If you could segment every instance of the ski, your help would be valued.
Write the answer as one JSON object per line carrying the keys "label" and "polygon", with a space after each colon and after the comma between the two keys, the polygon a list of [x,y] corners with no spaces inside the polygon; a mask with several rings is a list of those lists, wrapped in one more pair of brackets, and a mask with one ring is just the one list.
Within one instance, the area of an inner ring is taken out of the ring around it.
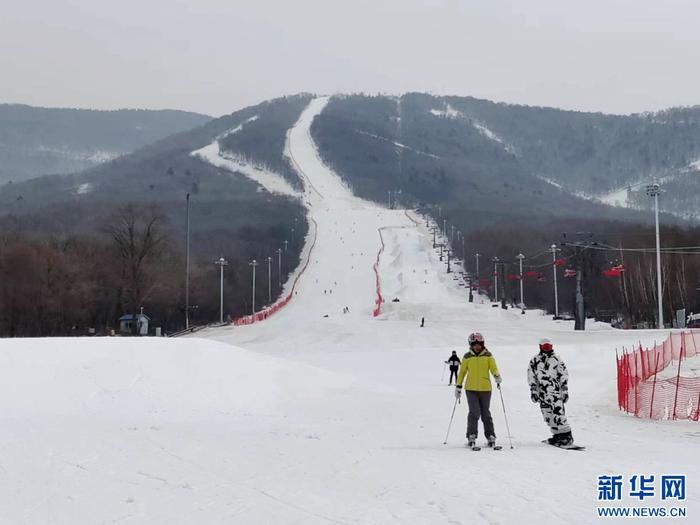
{"label": "ski", "polygon": [[473,451],[478,451],[482,448],[472,443],[468,443],[465,446]]}
{"label": "ski", "polygon": [[494,445],[494,446],[488,448],[490,448],[494,450],[502,450],[503,447],[498,445]]}

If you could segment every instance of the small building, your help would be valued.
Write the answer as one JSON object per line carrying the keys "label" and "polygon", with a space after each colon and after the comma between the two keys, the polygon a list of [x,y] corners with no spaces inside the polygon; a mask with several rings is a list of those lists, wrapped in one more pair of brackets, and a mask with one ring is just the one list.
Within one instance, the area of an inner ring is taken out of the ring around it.
{"label": "small building", "polygon": [[119,331],[121,335],[132,335],[134,322],[138,323],[137,324],[136,334],[142,336],[148,335],[149,325],[150,318],[142,313],[135,316],[132,314],[126,314],[119,318],[120,326]]}

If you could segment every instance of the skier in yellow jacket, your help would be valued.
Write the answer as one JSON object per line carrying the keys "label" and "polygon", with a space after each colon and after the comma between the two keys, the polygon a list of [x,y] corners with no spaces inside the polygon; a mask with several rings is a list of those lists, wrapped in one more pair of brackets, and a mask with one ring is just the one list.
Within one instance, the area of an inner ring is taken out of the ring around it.
{"label": "skier in yellow jacket", "polygon": [[478,434],[478,422],[481,418],[484,428],[484,433],[490,447],[495,446],[496,437],[492,417],[490,411],[490,402],[492,387],[489,373],[492,374],[499,389],[502,380],[497,367],[495,359],[491,353],[485,348],[483,336],[477,332],[469,335],[468,340],[471,349],[463,356],[458,376],[455,397],[460,400],[465,379],[466,377],[466,396],[469,408],[467,431],[468,446],[474,447]]}

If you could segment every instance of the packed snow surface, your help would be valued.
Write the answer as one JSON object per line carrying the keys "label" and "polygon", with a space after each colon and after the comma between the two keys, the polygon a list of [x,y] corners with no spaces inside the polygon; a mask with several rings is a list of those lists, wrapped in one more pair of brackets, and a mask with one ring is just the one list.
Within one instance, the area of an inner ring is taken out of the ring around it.
{"label": "packed snow surface", "polygon": [[[328,99],[314,99],[288,134],[287,153],[305,181],[304,202],[318,227],[309,265],[290,304],[266,321],[249,326],[214,328],[177,340],[137,338],[3,340],[0,344],[0,368],[2,431],[0,438],[0,523],[109,523],[444,524],[513,524],[596,523],[597,475],[688,475],[688,519],[697,520],[700,470],[696,456],[700,427],[691,421],[655,422],[624,415],[616,409],[615,348],[664,339],[665,331],[627,332],[592,323],[588,332],[574,332],[570,322],[554,322],[540,312],[493,308],[485,297],[467,303],[467,292],[432,247],[432,237],[423,218],[411,212],[386,209],[353,196],[345,183],[322,162],[308,130]],[[503,396],[514,449],[510,448],[501,400],[495,390],[491,406],[502,451],[465,449],[466,405],[458,403],[447,445],[443,444],[455,400],[443,366],[452,349],[463,355],[468,333],[483,332],[503,375]],[[550,337],[569,368],[571,400],[566,407],[576,441],[588,447],[585,452],[564,451],[539,443],[549,435],[538,408],[530,402],[525,369],[542,336]],[[372,317],[376,296],[375,260],[383,242],[378,268],[384,302],[380,316]]]}

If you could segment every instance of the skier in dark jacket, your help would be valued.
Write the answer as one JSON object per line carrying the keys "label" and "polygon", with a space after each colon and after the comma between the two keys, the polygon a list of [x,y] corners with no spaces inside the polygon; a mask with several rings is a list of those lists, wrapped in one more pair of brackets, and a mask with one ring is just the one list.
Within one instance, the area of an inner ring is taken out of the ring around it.
{"label": "skier in dark jacket", "polygon": [[547,338],[543,338],[539,343],[540,352],[530,360],[527,373],[532,402],[538,403],[545,421],[549,426],[553,436],[547,440],[550,444],[560,446],[573,446],[573,439],[570,427],[568,423],[565,411],[565,404],[569,400],[568,387],[568,371],[562,359],[554,353],[552,342]]}
{"label": "skier in dark jacket", "polygon": [[460,364],[460,360],[458,356],[456,351],[452,351],[452,354],[445,363],[449,364],[450,374],[449,385],[451,385],[453,376],[454,375],[455,382],[456,382]]}

